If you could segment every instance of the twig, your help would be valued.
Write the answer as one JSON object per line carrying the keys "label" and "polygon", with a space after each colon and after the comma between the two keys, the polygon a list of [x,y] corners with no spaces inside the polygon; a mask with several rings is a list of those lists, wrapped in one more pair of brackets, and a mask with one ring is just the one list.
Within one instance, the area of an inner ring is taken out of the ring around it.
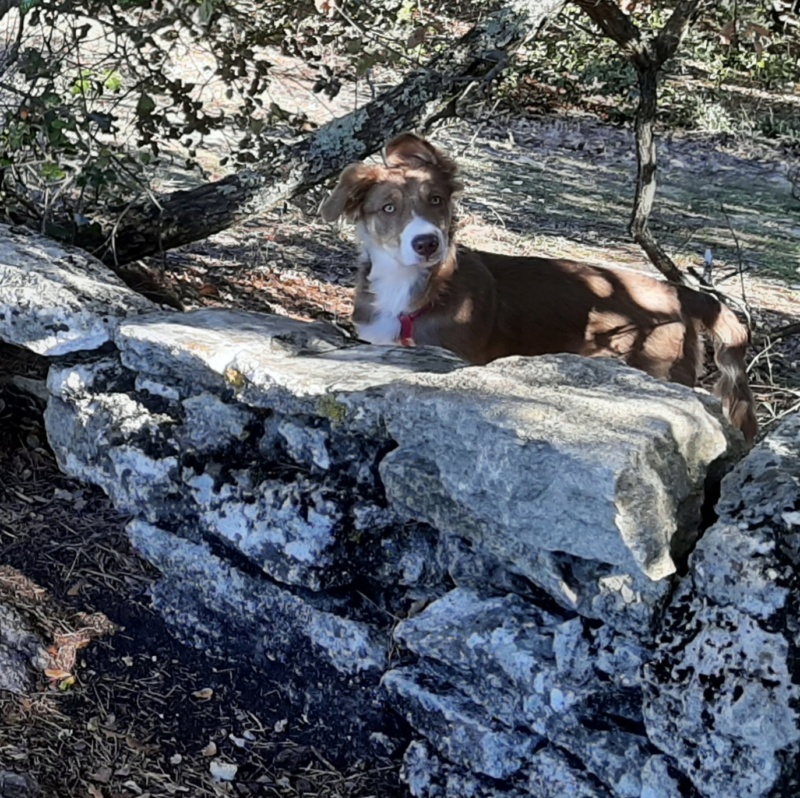
{"label": "twig", "polygon": [[402,60],[406,60],[415,66],[421,65],[419,59],[414,59],[410,57],[407,51],[402,51],[393,46],[396,40],[379,32],[368,30],[362,25],[350,16],[341,8],[341,4],[337,2],[334,7],[336,12],[350,25],[363,36],[375,42],[388,52],[393,53]]}
{"label": "twig", "polygon": [[784,338],[800,333],[800,322],[794,322],[771,331],[767,334],[770,341],[774,343]]}
{"label": "twig", "polygon": [[743,277],[743,260],[741,244],[727,212],[724,206],[724,203],[720,202],[720,209],[724,216],[729,229],[734,240],[736,248],[738,269],[740,280],[740,284],[742,299],[747,305],[746,295]]}
{"label": "twig", "polygon": [[747,367],[748,374],[752,372],[755,367],[759,364],[761,360],[765,360],[771,378],[772,370],[772,366],[770,354],[775,341],[767,340],[763,347],[754,355]]}
{"label": "twig", "polygon": [[798,401],[776,414],[761,426],[765,428],[774,424],[787,416],[792,414],[800,409],[800,401]]}

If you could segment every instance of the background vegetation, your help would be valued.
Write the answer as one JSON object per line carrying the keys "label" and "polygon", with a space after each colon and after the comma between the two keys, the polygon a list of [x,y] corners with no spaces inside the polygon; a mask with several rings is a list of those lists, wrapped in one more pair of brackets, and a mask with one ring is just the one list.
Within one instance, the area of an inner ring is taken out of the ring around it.
{"label": "background vegetation", "polygon": [[[191,3],[139,0],[110,3],[91,0],[3,0],[0,5],[0,213],[6,220],[32,224],[65,239],[102,211],[148,196],[150,178],[166,154],[179,153],[187,170],[197,170],[197,149],[212,136],[225,136],[230,150],[222,165],[231,170],[270,162],[278,146],[313,129],[318,122],[268,96],[275,58],[301,58],[320,98],[334,98],[344,89],[354,90],[362,103],[451,44],[473,24],[502,4],[496,2],[396,0],[381,3],[329,0],[260,3],[253,0],[201,0]],[[661,84],[660,127],[739,136],[772,138],[793,149],[800,140],[800,48],[798,3],[781,0],[728,0],[703,6],[676,57],[667,63]],[[631,124],[638,99],[634,71],[615,43],[601,36],[577,5],[568,4],[543,34],[525,46],[492,83],[469,93],[451,112],[468,115],[590,112],[614,124]],[[621,0],[623,10],[643,32],[658,32],[677,3]],[[180,77],[175,65],[199,52],[208,58],[195,83]],[[223,81],[225,97],[210,95],[202,77]]]}

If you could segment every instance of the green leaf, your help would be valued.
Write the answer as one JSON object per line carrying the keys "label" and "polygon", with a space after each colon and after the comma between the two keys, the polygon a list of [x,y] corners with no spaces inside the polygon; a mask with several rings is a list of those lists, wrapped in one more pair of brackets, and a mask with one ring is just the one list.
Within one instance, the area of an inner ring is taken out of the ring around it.
{"label": "green leaf", "polygon": [[108,70],[105,74],[103,80],[103,86],[112,92],[117,92],[121,90],[123,86],[123,81],[121,75],[115,70]]}
{"label": "green leaf", "polygon": [[137,114],[141,117],[147,117],[151,116],[156,107],[155,101],[149,95],[142,93],[137,104]]}
{"label": "green leaf", "polygon": [[215,5],[214,0],[200,0],[199,7],[196,18],[200,25],[207,25],[211,18],[214,12],[214,7]]}
{"label": "green leaf", "polygon": [[46,162],[41,167],[42,176],[49,181],[61,181],[66,175],[63,169],[54,162]]}

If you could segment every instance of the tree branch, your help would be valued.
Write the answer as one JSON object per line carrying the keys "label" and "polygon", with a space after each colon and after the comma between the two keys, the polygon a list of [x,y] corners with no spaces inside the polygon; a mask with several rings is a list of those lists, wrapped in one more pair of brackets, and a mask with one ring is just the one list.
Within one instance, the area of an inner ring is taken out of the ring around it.
{"label": "tree branch", "polygon": [[604,35],[618,44],[622,51],[623,55],[636,64],[640,63],[643,67],[649,66],[649,56],[648,49],[639,29],[633,24],[628,16],[624,14],[613,0],[573,0],[574,4],[581,8],[600,29]]}
{"label": "tree branch", "polygon": [[649,69],[637,69],[640,96],[635,125],[637,164],[636,190],[631,218],[629,224],[629,234],[640,245],[656,268],[670,280],[681,283],[686,279],[666,252],[658,243],[647,227],[654,203],[656,188],[656,148],[653,128],[657,109],[657,69],[652,65]]}
{"label": "tree branch", "polygon": [[101,241],[79,230],[74,243],[93,252],[113,266],[199,240],[307,191],[350,164],[377,151],[389,137],[420,125],[425,118],[464,89],[463,77],[481,80],[495,65],[483,57],[486,52],[510,52],[541,29],[548,19],[559,11],[565,0],[512,0],[504,7],[481,22],[445,52],[433,58],[425,68],[414,71],[404,81],[361,108],[322,127],[298,143],[282,147],[272,162],[193,189],[158,197],[156,202],[145,201],[121,209],[117,219],[107,224]]}
{"label": "tree branch", "polygon": [[705,7],[712,5],[708,0],[681,0],[676,6],[670,17],[657,36],[653,45],[658,67],[662,66],[666,61],[674,55],[690,26]]}

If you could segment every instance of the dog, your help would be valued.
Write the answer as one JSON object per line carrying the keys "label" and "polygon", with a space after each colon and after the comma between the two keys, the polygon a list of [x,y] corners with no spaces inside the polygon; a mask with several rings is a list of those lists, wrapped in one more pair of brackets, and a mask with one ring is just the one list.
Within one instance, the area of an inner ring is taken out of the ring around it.
{"label": "dog", "polygon": [[616,358],[653,376],[693,387],[703,373],[703,331],[711,335],[720,376],[713,391],[721,398],[726,415],[751,444],[758,430],[754,399],[747,381],[745,358],[749,335],[732,311],[713,296],[633,271],[612,269],[564,259],[500,255],[458,247],[454,241],[454,197],[461,188],[456,162],[421,136],[405,132],[386,144],[383,164],[351,163],[319,210],[329,223],[342,217],[354,223],[363,249],[356,284],[353,320],[362,339],[375,344],[432,345],[450,350],[471,364],[484,364],[509,355],[531,356],[560,353]]}

